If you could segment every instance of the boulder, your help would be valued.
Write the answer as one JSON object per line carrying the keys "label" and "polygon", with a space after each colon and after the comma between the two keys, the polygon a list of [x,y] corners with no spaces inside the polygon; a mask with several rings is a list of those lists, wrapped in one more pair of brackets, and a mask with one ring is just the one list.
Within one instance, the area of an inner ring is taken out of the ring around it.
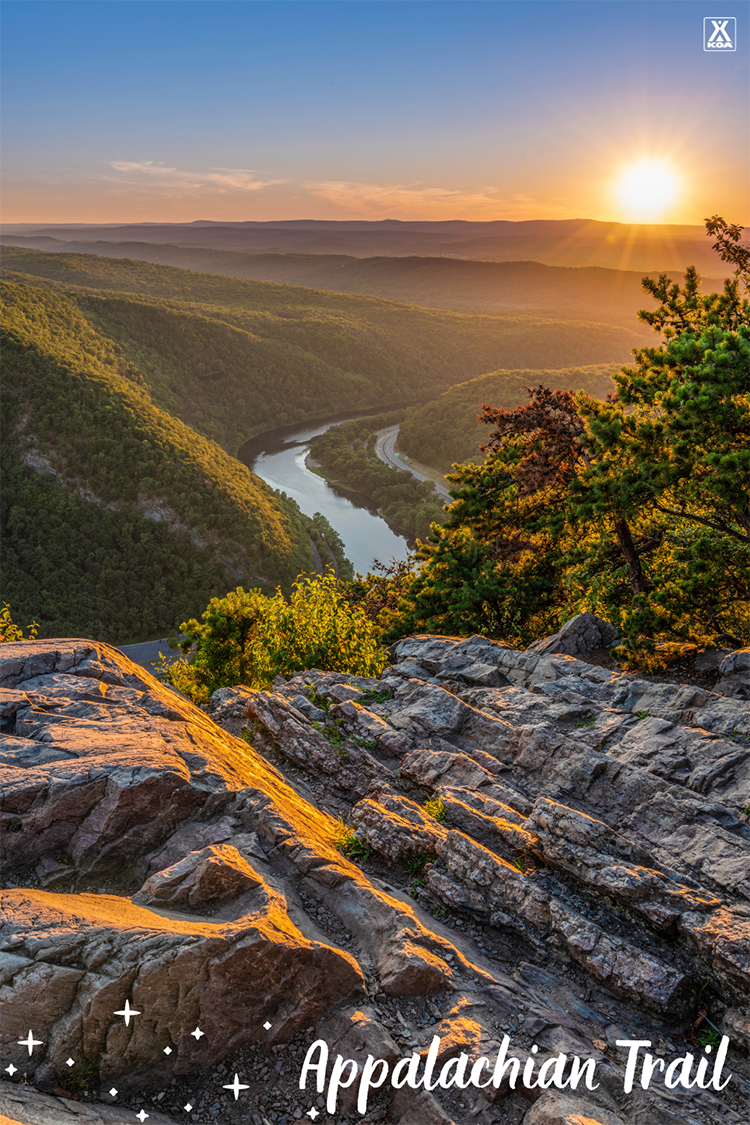
{"label": "boulder", "polygon": [[431,1093],[423,1090],[416,1093],[411,1090],[403,1089],[396,1094],[393,1099],[394,1111],[398,1113],[406,1105],[406,1111],[393,1119],[400,1125],[456,1125],[452,1118],[441,1107]]}
{"label": "boulder", "polygon": [[[315,1037],[324,1041],[328,1048],[330,1058],[340,1055],[345,1059],[354,1060],[358,1067],[358,1077],[351,1085],[340,1089],[337,1104],[340,1112],[352,1112],[357,1103],[363,1068],[368,1055],[384,1060],[391,1068],[400,1056],[399,1047],[378,1019],[374,1010],[368,1006],[344,1008],[320,1021],[315,1030]],[[383,1097],[376,1087],[369,1091],[367,1106],[368,1113],[373,1110],[375,1102]],[[314,1088],[314,1073],[308,1079],[306,1085],[312,1095]]]}
{"label": "boulder", "polygon": [[[0,1125],[132,1125],[135,1115],[133,1109],[99,1103],[83,1103],[76,1100],[52,1096],[42,1093],[30,1086],[0,1082]],[[148,1118],[152,1125],[174,1125],[174,1119],[156,1111],[149,1109]]]}
{"label": "boulder", "polygon": [[404,798],[386,796],[381,803],[368,799],[358,803],[352,810],[351,821],[356,826],[358,837],[380,854],[392,860],[434,852],[437,841],[446,835],[446,829],[424,813],[416,803]]}
{"label": "boulder", "polygon": [[156,873],[147,880],[132,901],[146,905],[182,904],[192,907],[203,907],[231,901],[252,887],[260,889],[264,887],[264,880],[241,855],[235,846],[225,845],[210,845],[199,851],[193,851],[176,863]]}
{"label": "boulder", "polygon": [[742,700],[750,700],[750,647],[729,652],[724,657],[719,666],[719,679],[713,690],[720,696]]}
{"label": "boulder", "polygon": [[558,633],[531,644],[526,651],[538,655],[566,654],[573,656],[611,646],[616,636],[616,631],[612,625],[591,613],[585,612],[576,615],[565,622]]}
{"label": "boulder", "polygon": [[387,995],[402,997],[410,997],[442,992],[449,987],[453,978],[452,970],[446,961],[438,955],[407,941],[396,948],[381,962],[380,971],[381,986]]}
{"label": "boulder", "polygon": [[[353,956],[305,938],[286,915],[281,896],[266,885],[264,904],[230,922],[156,913],[113,895],[62,895],[30,890],[0,891],[0,904],[5,921],[0,937],[2,963],[0,1053],[20,1066],[25,1049],[17,1044],[31,1026],[41,1043],[37,1065],[46,1062],[63,1072],[68,1056],[92,1065],[105,1083],[111,1079],[121,1090],[137,1090],[140,1085],[209,1066],[244,1043],[268,1038],[262,1023],[272,1021],[274,1040],[287,1038],[347,998],[363,994],[365,981]],[[140,1014],[124,1022],[125,1001]],[[198,1040],[190,1034],[198,1025],[205,1035]]]}

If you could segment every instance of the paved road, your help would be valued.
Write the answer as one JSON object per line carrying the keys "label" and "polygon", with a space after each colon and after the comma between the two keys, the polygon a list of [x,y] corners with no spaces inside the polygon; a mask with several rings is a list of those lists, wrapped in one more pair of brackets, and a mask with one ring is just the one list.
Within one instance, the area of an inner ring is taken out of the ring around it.
{"label": "paved road", "polygon": [[378,438],[375,445],[375,452],[380,459],[392,467],[409,472],[421,481],[428,481],[434,485],[439,495],[447,501],[451,500],[448,490],[414,468],[394,451],[400,427],[396,425],[379,432]]}
{"label": "paved road", "polygon": [[146,668],[150,672],[154,673],[154,664],[159,661],[160,652],[171,661],[181,656],[179,650],[171,649],[166,638],[164,639],[123,646],[119,646],[121,651],[135,663]]}

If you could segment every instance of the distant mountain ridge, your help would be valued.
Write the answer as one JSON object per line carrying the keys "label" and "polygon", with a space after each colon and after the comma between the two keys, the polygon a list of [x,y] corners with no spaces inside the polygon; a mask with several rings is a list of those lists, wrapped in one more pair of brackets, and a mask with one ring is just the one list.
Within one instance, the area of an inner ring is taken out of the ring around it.
{"label": "distant mountain ridge", "polygon": [[[212,227],[286,229],[375,230],[390,230],[432,232],[500,232],[514,234],[562,231],[576,231],[582,229],[607,229],[620,228],[627,231],[644,230],[644,224],[631,224],[580,218],[569,219],[505,220],[406,220],[392,219],[370,220],[324,220],[316,219],[227,221],[223,220],[197,220],[181,223],[146,222],[127,224],[5,224],[8,230],[22,229],[27,230],[55,226],[61,229],[122,229],[138,227],[161,227],[181,228]],[[645,231],[679,233],[684,236],[706,237],[703,225],[679,224],[646,224]]]}
{"label": "distant mountain ridge", "polygon": [[200,220],[193,223],[87,224],[11,224],[4,227],[6,236],[43,237],[71,240],[139,241],[255,253],[292,253],[343,254],[357,257],[386,256],[446,256],[477,260],[511,261],[531,260],[554,265],[590,265],[639,270],[683,270],[692,263],[700,270],[716,271],[715,259],[702,226],[632,225],[586,219],[471,222],[466,220],[420,221],[376,220],[298,220],[223,222]]}

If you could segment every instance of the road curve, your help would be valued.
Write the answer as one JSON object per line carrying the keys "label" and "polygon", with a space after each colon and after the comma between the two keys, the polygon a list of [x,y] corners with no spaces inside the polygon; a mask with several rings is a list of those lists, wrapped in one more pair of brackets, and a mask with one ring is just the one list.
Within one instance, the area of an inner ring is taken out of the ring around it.
{"label": "road curve", "polygon": [[155,666],[159,661],[160,653],[167,657],[170,663],[182,655],[179,650],[170,648],[168,640],[166,638],[159,640],[151,641],[130,645],[119,646],[119,650],[135,663],[145,668],[150,672],[155,673]]}
{"label": "road curve", "polygon": [[433,484],[440,497],[447,501],[452,501],[448,490],[414,468],[394,451],[400,427],[395,425],[378,432],[375,448],[376,456],[390,466],[400,470],[409,472],[420,481],[426,481]]}

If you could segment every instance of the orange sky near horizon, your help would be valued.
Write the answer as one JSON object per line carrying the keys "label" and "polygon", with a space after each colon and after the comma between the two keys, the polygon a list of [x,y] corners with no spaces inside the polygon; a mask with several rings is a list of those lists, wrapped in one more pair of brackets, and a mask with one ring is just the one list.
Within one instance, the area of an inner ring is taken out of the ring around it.
{"label": "orange sky near horizon", "polygon": [[279,2],[151,0],[147,3],[4,0],[3,221],[9,224],[116,223],[308,219],[505,220],[588,218],[604,221],[699,225],[716,212],[732,222],[750,223],[750,127],[747,5],[726,4],[737,16],[737,49],[719,56],[703,50],[703,7],[693,0],[657,4],[630,0],[508,0],[377,3]]}

